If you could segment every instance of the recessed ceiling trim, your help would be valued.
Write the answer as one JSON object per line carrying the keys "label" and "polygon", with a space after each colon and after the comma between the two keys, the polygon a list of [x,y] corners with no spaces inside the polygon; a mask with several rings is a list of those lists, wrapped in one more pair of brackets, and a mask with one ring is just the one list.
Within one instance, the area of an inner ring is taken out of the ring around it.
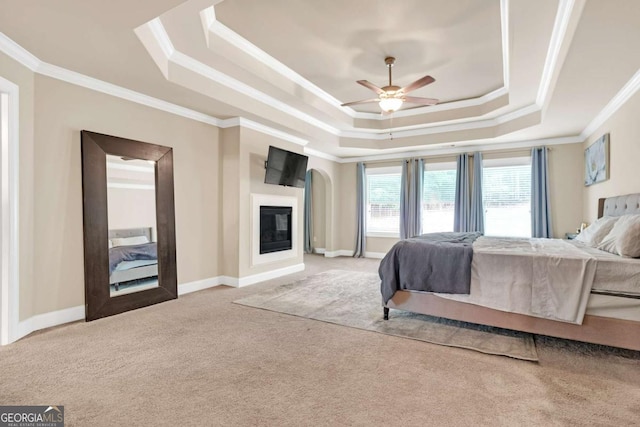
{"label": "recessed ceiling trim", "polygon": [[158,41],[158,44],[167,58],[171,59],[172,56],[176,51],[168,35],[165,30],[163,25],[159,17],[149,22],[148,27],[152,33]]}
{"label": "recessed ceiling trim", "polygon": [[469,130],[493,127],[512,121],[530,114],[536,113],[541,109],[535,104],[530,105],[494,118],[490,119],[436,126],[437,127],[424,127],[400,131],[395,128],[380,130],[342,131],[340,136],[349,138],[358,139],[385,140],[389,138],[389,133],[392,132],[394,139],[408,137]]}
{"label": "recessed ceiling trim", "polygon": [[475,145],[452,146],[450,143],[440,144],[432,148],[418,151],[409,151],[367,156],[343,158],[339,158],[338,163],[371,162],[394,160],[398,160],[410,158],[446,155],[455,155],[463,153],[479,151],[484,152],[504,150],[525,149],[543,145],[548,146],[578,143],[584,142],[580,135],[575,136],[544,139],[540,139],[489,144]]}
{"label": "recessed ceiling trim", "polygon": [[[388,132],[374,129],[373,133],[362,131],[343,130],[330,125],[318,119],[241,82],[205,64],[176,50],[169,60],[206,77],[212,78],[219,83],[238,91],[263,103],[330,133],[342,137],[365,139],[386,139]],[[560,0],[554,24],[550,45],[561,45],[571,14],[572,6],[576,0]],[[472,121],[441,126],[434,126],[431,122],[428,128],[408,131],[395,131],[396,138],[450,131],[452,126],[460,126],[459,130],[469,130],[475,127],[479,129],[487,127],[487,120],[472,120]],[[157,27],[152,34],[153,41],[143,37],[139,38],[149,51],[148,43],[163,43],[162,39],[170,39],[160,20],[156,18],[154,23]],[[547,55],[552,54],[556,57],[552,61],[547,57],[545,61],[545,68],[549,77],[541,78],[541,83],[548,83],[553,75],[558,62],[559,48],[550,48]],[[209,24],[209,28],[224,25],[215,20],[215,10],[201,14],[201,19],[205,21],[213,19]],[[501,13],[508,12],[508,0],[502,0],[501,5]],[[548,98],[550,91],[547,85],[547,90],[538,92]],[[250,43],[234,32],[227,28],[228,32],[235,35],[246,43]],[[499,123],[503,123],[513,117],[508,115]],[[258,47],[251,45],[256,50],[262,52]],[[160,41],[156,34],[162,34]],[[542,104],[535,103],[542,109]],[[502,59],[508,60],[508,55]],[[508,22],[506,25],[508,31]]]}
{"label": "recessed ceiling trim", "polygon": [[[386,120],[381,114],[358,112],[349,107],[341,107],[342,102],[291,69],[219,21],[217,19],[214,6],[210,6],[199,13],[205,29],[206,46],[211,47],[207,30],[216,35],[293,82],[303,87],[326,102],[353,118],[379,120]],[[431,112],[462,108],[484,104],[508,92],[509,70],[509,36],[508,32],[509,26],[508,6],[509,0],[500,0],[501,20],[501,34],[503,58],[503,87],[479,97],[445,103],[432,106],[398,111],[394,114],[400,117],[414,116]]]}
{"label": "recessed ceiling trim", "polygon": [[509,51],[510,53],[509,32],[509,0],[500,0],[501,20],[502,51],[503,61],[503,86],[506,91],[508,91],[510,82],[510,58]]}
{"label": "recessed ceiling trim", "polygon": [[339,163],[344,162],[342,158],[325,153],[311,148],[305,147],[304,149],[304,153],[315,157],[321,158]]}
{"label": "recessed ceiling trim", "polygon": [[307,145],[309,141],[295,136],[285,132],[242,117],[236,117],[220,121],[219,127],[224,128],[239,126],[257,131],[287,141],[303,146]]}
{"label": "recessed ceiling trim", "polygon": [[[318,119],[264,93],[181,52],[176,50],[168,60],[191,71],[245,95],[321,129],[337,136],[364,139],[386,139],[388,131],[373,130],[369,132],[361,131],[345,131],[332,126]],[[475,128],[487,128],[486,120],[476,120],[465,123],[451,125],[435,126],[431,123],[429,128],[422,128],[410,131],[401,131],[396,133],[397,138],[451,131],[452,126],[462,126],[461,131]],[[154,18],[154,23],[157,27],[155,32],[151,32],[152,40],[148,40],[139,31],[138,36],[147,49],[150,49],[149,43],[162,43],[163,36],[159,41],[156,35],[158,31],[167,33],[158,18]]]}
{"label": "recessed ceiling trim", "polygon": [[[241,50],[285,77],[308,90],[312,93],[331,105],[339,108],[341,103],[339,100],[306,79],[270,55],[217,20],[214,7],[213,5],[200,12],[201,19],[206,22],[205,33],[209,31]],[[207,46],[211,47],[209,43],[209,38],[207,35]],[[348,109],[352,112],[355,113],[352,109]]]}
{"label": "recessed ceiling trim", "polygon": [[[565,39],[575,4],[575,0],[560,0],[549,45],[541,78],[536,99],[536,103],[542,108],[545,104],[549,94],[552,80],[554,76],[560,57],[561,48]],[[583,4],[585,0],[580,0]],[[581,11],[581,7],[578,9]]]}
{"label": "recessed ceiling trim", "polygon": [[[473,107],[485,104],[509,93],[507,87],[502,87],[479,97],[428,106],[408,109],[403,110],[399,110],[393,113],[393,117],[408,117],[429,112],[436,112]],[[382,116],[381,113],[374,113],[356,112],[353,117],[358,119],[379,120],[387,120],[388,116]]]}
{"label": "recessed ceiling trim", "polygon": [[203,76],[213,81],[229,88],[241,94],[245,95],[294,117],[309,123],[318,128],[338,136],[340,131],[336,128],[273,97],[255,89],[248,85],[199,61],[176,50],[169,60],[171,62]]}

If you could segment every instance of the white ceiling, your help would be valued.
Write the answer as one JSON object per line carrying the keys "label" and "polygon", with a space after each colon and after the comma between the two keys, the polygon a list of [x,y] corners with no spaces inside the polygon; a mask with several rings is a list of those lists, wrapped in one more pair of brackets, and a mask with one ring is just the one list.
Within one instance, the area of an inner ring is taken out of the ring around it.
{"label": "white ceiling", "polygon": [[[38,0],[0,0],[0,32],[43,61],[221,119],[242,117],[308,143],[306,148],[341,157],[374,155],[435,149],[454,144],[467,145],[556,138],[579,141],[582,133],[640,68],[637,42],[640,38],[640,2],[633,0],[455,0],[269,0],[151,0],[95,2],[68,0],[45,2]],[[437,81],[412,94],[442,99],[442,105],[399,111],[391,117],[381,117],[375,108],[340,108],[340,103],[373,97],[373,93],[354,82],[362,78],[378,85],[386,84],[385,55],[395,55],[394,84],[405,85],[425,75],[432,75]]]}

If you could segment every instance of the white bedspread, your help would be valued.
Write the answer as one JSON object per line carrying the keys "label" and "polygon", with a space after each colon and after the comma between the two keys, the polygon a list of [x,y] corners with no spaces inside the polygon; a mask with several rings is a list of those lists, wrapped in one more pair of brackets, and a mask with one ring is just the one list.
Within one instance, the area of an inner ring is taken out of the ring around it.
{"label": "white bedspread", "polygon": [[594,256],[564,240],[556,239],[528,239],[481,237],[473,244],[474,251],[472,264],[471,291],[470,295],[436,294],[441,297],[484,306],[504,311],[513,312],[578,324],[582,323],[595,274],[597,261]]}

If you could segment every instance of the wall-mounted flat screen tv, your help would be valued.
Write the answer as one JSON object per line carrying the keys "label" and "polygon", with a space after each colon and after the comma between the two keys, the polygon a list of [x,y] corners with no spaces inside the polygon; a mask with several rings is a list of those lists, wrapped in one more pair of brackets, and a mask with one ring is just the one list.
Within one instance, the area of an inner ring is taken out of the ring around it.
{"label": "wall-mounted flat screen tv", "polygon": [[279,185],[304,188],[308,157],[300,154],[285,150],[270,145],[266,166],[265,183]]}

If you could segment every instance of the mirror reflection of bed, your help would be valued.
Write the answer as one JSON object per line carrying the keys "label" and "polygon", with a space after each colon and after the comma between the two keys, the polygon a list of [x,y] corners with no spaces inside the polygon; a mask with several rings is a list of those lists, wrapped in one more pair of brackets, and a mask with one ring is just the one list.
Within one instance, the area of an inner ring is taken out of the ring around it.
{"label": "mirror reflection of bed", "polygon": [[158,286],[158,273],[157,244],[152,241],[152,227],[120,230],[109,230],[109,252],[110,274],[109,283],[111,297],[152,288]]}
{"label": "mirror reflection of bed", "polygon": [[109,232],[108,238],[109,250],[109,278],[110,296],[114,297],[153,288],[158,286],[158,267],[156,233],[155,182],[155,165],[149,161],[107,155],[107,197]]}

